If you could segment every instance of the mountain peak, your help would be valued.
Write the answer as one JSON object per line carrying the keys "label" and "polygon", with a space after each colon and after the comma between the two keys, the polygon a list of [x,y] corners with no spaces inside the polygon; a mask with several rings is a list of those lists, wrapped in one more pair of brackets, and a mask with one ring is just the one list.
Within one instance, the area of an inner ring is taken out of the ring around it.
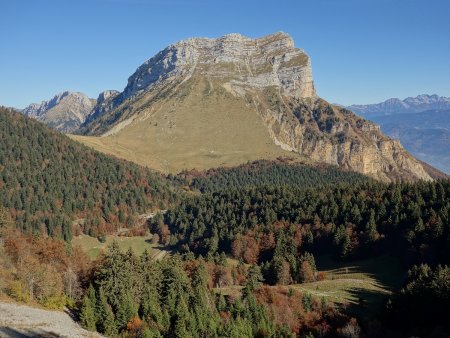
{"label": "mountain peak", "polygon": [[[191,38],[172,44],[141,65],[129,79],[125,90],[97,107],[79,131],[86,135],[102,135],[100,138],[81,137],[80,141],[114,154],[161,170],[174,172],[184,169],[202,169],[226,165],[235,165],[249,160],[276,158],[280,156],[297,156],[311,163],[327,163],[363,173],[386,181],[397,180],[432,179],[420,163],[403,149],[399,142],[383,135],[378,126],[355,115],[346,109],[333,106],[316,96],[313,82],[310,58],[304,51],[294,46],[293,40],[287,33],[277,33],[254,39],[235,33],[216,38]],[[395,100],[391,104],[404,104]]]}
{"label": "mountain peak", "polygon": [[62,132],[71,132],[77,129],[84,122],[86,117],[91,111],[94,105],[94,100],[92,100],[84,94],[80,92],[63,91],[49,100],[31,104],[22,111],[25,116],[32,117]]}

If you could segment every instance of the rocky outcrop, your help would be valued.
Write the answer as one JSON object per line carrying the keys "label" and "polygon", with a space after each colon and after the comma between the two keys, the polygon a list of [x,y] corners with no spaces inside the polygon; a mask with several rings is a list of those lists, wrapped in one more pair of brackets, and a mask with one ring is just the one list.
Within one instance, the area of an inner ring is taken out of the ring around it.
{"label": "rocky outcrop", "polygon": [[[85,135],[103,135],[103,142],[107,142],[110,135],[114,135],[115,148],[123,142],[123,149],[129,149],[130,137],[139,137],[139,141],[154,150],[165,162],[170,160],[161,149],[166,149],[168,142],[182,146],[189,144],[202,150],[210,143],[211,131],[189,135],[200,125],[210,126],[202,121],[196,124],[188,115],[201,116],[205,121],[212,116],[211,105],[224,112],[213,118],[223,120],[220,125],[229,126],[242,121],[226,121],[229,107],[239,105],[242,113],[250,111],[256,115],[254,122],[263,121],[269,140],[260,140],[277,144],[285,151],[294,152],[308,158],[314,163],[329,163],[366,174],[385,181],[432,179],[420,162],[406,152],[398,142],[387,137],[381,133],[379,127],[355,115],[349,110],[331,105],[316,96],[312,75],[310,58],[304,51],[295,47],[292,38],[281,32],[257,39],[251,39],[238,34],[230,34],[216,39],[196,38],[181,41],[169,46],[139,67],[129,79],[123,93],[111,95],[83,125],[82,130]],[[218,158],[218,164],[234,163],[229,155],[222,161],[217,153],[218,145],[207,151]],[[229,133],[230,144],[236,139],[235,130],[220,130],[220,133]],[[240,154],[239,145],[226,147],[230,154]],[[249,125],[247,129],[250,136],[253,125]],[[178,154],[177,161],[185,155]]]}
{"label": "rocky outcrop", "polygon": [[0,337],[4,338],[11,337],[60,337],[83,338],[102,338],[100,334],[83,329],[72,317],[68,311],[53,311],[10,302],[0,301]]}
{"label": "rocky outcrop", "polygon": [[271,106],[263,101],[258,102],[259,110],[268,127],[275,142],[285,149],[300,153],[317,162],[322,162],[339,166],[354,171],[360,172],[384,181],[413,181],[418,179],[427,180],[433,179],[430,175],[416,159],[403,149],[399,141],[391,139],[381,133],[379,126],[356,116],[350,111],[344,108],[334,106],[319,98],[307,100],[284,101],[288,104],[279,107]]}
{"label": "rocky outcrop", "polygon": [[91,111],[95,104],[95,100],[90,99],[84,93],[66,91],[56,95],[50,100],[32,104],[25,108],[22,112],[25,116],[34,118],[61,132],[68,133],[72,132],[78,129],[81,124],[85,121],[86,117]]}
{"label": "rocky outcrop", "polygon": [[89,114],[86,118],[84,122],[87,124],[94,120],[98,117],[102,115],[106,111],[111,110],[114,106],[114,100],[119,97],[120,92],[115,90],[107,90],[100,93],[98,97],[95,105]]}

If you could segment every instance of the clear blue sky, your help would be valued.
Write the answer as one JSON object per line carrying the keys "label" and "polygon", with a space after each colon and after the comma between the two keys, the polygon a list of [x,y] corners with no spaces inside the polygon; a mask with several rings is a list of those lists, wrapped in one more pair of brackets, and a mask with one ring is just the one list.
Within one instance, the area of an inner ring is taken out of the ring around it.
{"label": "clear blue sky", "polygon": [[257,37],[281,30],[291,34],[297,46],[306,50],[312,58],[314,78],[319,95],[331,102],[346,104],[376,102],[392,97],[403,97],[426,93],[450,96],[450,0],[307,0],[278,1],[252,0],[173,0],[0,0],[0,104],[22,108],[32,102],[38,102],[64,90],[82,91],[94,98],[104,89],[124,89],[128,78],[141,63],[169,44],[185,38],[197,36],[214,37],[233,32],[238,32],[251,37]]}

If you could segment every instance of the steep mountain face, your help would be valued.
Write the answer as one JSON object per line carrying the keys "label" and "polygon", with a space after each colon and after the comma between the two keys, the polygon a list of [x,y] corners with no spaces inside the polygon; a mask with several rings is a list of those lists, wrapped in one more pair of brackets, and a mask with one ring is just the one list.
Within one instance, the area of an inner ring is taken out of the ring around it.
{"label": "steep mountain face", "polygon": [[61,132],[68,133],[73,132],[79,128],[93,108],[95,104],[95,100],[90,99],[83,93],[66,91],[56,95],[50,100],[32,104],[25,108],[22,112],[25,116],[34,118]]}
{"label": "steep mountain face", "polygon": [[450,98],[434,95],[424,95],[426,94],[415,97],[409,97],[403,100],[396,98],[389,99],[381,103],[364,105],[354,105],[347,107],[351,110],[365,117],[371,117],[380,115],[384,115],[404,113],[416,113],[431,110],[435,110],[450,109]]}
{"label": "steep mountain face", "polygon": [[382,180],[428,180],[432,178],[419,161],[406,152],[398,142],[383,135],[377,126],[355,115],[347,109],[334,106],[316,96],[312,75],[310,58],[303,50],[295,48],[292,38],[283,32],[257,39],[251,39],[234,33],[217,39],[196,38],[182,41],[168,47],[146,62],[129,79],[123,93],[113,95],[92,119],[88,119],[80,130],[86,135],[77,139],[101,150],[163,170],[172,171],[195,167],[201,169],[217,166],[238,164],[249,160],[275,157],[288,154],[313,163],[328,163],[373,176]]}
{"label": "steep mountain face", "polygon": [[114,99],[120,94],[120,92],[113,90],[107,90],[102,92],[101,92],[98,97],[95,105],[92,110],[86,118],[87,119],[83,122],[87,124],[90,123],[105,112],[106,111],[112,108],[114,103]]}

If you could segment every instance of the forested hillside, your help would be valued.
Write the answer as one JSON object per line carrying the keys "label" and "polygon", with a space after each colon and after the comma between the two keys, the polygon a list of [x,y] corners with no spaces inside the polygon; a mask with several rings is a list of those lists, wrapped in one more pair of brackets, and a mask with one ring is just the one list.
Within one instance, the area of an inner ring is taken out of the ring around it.
{"label": "forested hillside", "polygon": [[[264,282],[270,285],[288,285],[320,281],[324,276],[318,273],[316,262],[318,257],[329,254],[337,261],[351,261],[389,255],[400,258],[406,282],[399,293],[393,295],[376,319],[362,313],[359,318],[367,335],[371,330],[382,336],[389,334],[393,336],[426,336],[431,332],[444,336],[450,329],[443,313],[447,313],[450,276],[448,265],[450,261],[450,181],[420,182],[413,184],[386,184],[372,181],[344,180],[339,184],[321,185],[319,181],[315,188],[284,184],[273,184],[257,185],[258,179],[250,179],[244,171],[239,174],[228,189],[220,175],[235,177],[234,169],[192,181],[201,190],[210,192],[188,198],[162,216],[153,220],[152,229],[160,235],[162,241],[178,246],[182,252],[193,253],[216,261],[227,255],[247,264],[260,267]],[[418,318],[412,326],[409,318]],[[253,185],[246,185],[247,180],[253,180]]]}
{"label": "forested hillside", "polygon": [[188,180],[192,189],[196,189],[204,193],[217,191],[227,189],[239,189],[266,186],[284,186],[308,188],[317,188],[345,182],[350,184],[354,184],[370,180],[367,176],[354,172],[347,172],[332,166],[326,165],[314,167],[294,162],[288,158],[280,158],[274,161],[261,160],[241,165],[237,167],[211,169],[203,172],[197,171],[186,171],[178,175]]}
{"label": "forested hillside", "polygon": [[164,215],[164,222],[155,219],[154,230],[161,232],[160,225],[166,224],[170,233],[170,241],[196,253],[205,255],[230,254],[249,263],[272,263],[272,259],[288,262],[293,280],[298,270],[298,259],[305,251],[315,253],[332,253],[338,258],[356,258],[394,251],[410,262],[450,263],[450,247],[448,242],[450,234],[450,181],[439,181],[431,183],[420,182],[415,184],[386,184],[371,182],[355,184],[343,183],[327,187],[305,189],[298,186],[266,186],[240,189],[232,188],[192,197],[183,201]]}
{"label": "forested hillside", "polygon": [[17,226],[27,232],[44,233],[69,240],[72,235],[72,221],[77,218],[84,219],[82,230],[92,235],[114,231],[118,225],[132,224],[136,215],[154,208],[164,207],[174,199],[176,195],[164,177],[134,164],[106,156],[71,140],[65,136],[46,127],[38,122],[5,108],[0,108],[0,204],[9,210]]}

